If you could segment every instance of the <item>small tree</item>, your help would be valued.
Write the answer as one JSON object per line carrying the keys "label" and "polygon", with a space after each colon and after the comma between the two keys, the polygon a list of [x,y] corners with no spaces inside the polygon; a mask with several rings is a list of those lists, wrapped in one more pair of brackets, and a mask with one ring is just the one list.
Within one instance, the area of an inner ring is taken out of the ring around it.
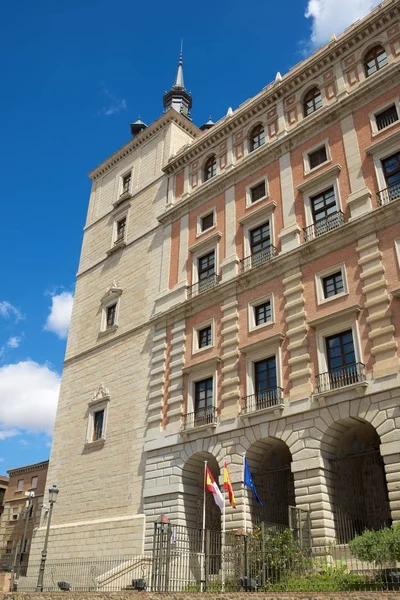
{"label": "small tree", "polygon": [[390,527],[386,527],[376,531],[367,530],[362,534],[355,537],[349,544],[350,549],[354,556],[359,559],[366,562],[371,562],[380,565],[387,562],[391,562],[400,561],[400,522]]}

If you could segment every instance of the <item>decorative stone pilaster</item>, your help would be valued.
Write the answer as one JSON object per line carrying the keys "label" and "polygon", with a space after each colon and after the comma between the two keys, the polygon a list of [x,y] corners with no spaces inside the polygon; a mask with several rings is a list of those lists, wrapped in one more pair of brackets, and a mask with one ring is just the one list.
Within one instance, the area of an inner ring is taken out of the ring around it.
{"label": "decorative stone pilaster", "polygon": [[238,344],[239,342],[238,303],[235,299],[221,306],[222,313],[221,326],[221,354],[222,366],[221,370],[222,380],[222,391],[221,398],[222,404],[221,419],[234,418],[238,415],[238,402],[240,397],[238,388],[239,382],[238,362],[239,354]]}
{"label": "decorative stone pilaster", "polygon": [[372,210],[371,199],[371,191],[366,187],[362,169],[361,157],[359,148],[357,135],[354,123],[353,116],[349,115],[340,122],[341,128],[349,179],[351,193],[349,195],[347,199],[347,203],[350,209],[352,219]]}
{"label": "decorative stone pilaster", "polygon": [[288,346],[290,374],[289,379],[291,383],[291,388],[289,394],[290,399],[293,400],[310,396],[312,390],[310,378],[311,374],[311,370],[309,365],[310,361],[307,345],[307,332],[306,315],[304,307],[305,301],[303,293],[304,289],[302,282],[302,274],[300,268],[291,271],[286,274],[283,280],[285,288],[284,294],[287,330],[286,335],[289,341]]}
{"label": "decorative stone pilaster", "polygon": [[161,424],[162,416],[163,400],[165,379],[166,341],[166,328],[164,327],[155,331],[153,337],[153,343],[150,362],[149,385],[147,412],[147,421],[149,429],[154,429],[159,430]]}
{"label": "decorative stone pilaster", "polygon": [[382,263],[382,254],[379,250],[379,242],[375,233],[359,240],[356,250],[359,255],[358,264],[361,269],[360,279],[363,283],[362,291],[365,297],[364,309],[367,313],[367,323],[370,329],[368,337],[371,343],[371,353],[374,358],[373,375],[377,377],[389,374],[398,371],[400,366],[397,350],[398,345],[394,337],[394,326],[392,322],[392,312],[389,306],[390,300],[387,291],[388,283],[384,276],[384,267]]}
{"label": "decorative stone pilaster", "polygon": [[169,365],[169,383],[167,405],[167,411],[166,415],[168,423],[167,427],[168,432],[175,431],[179,431],[181,423],[182,408],[183,400],[183,377],[182,370],[184,366],[185,358],[185,321],[181,321],[174,324],[172,331],[171,348],[169,356],[170,360]]}
{"label": "decorative stone pilaster", "polygon": [[394,523],[400,522],[400,452],[398,452],[399,446],[399,441],[380,445],[380,450],[384,461],[387,485],[390,507],[392,519]]}

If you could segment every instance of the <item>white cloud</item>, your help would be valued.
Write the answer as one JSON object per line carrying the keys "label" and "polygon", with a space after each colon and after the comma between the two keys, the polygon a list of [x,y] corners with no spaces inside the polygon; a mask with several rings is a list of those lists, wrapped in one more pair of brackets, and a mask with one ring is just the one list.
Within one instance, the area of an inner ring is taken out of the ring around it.
{"label": "white cloud", "polygon": [[97,116],[110,116],[118,113],[122,111],[127,109],[127,104],[125,99],[119,99],[113,94],[105,87],[103,86],[102,90],[102,94],[106,97],[107,101],[107,105],[103,105],[100,111],[98,111]]}
{"label": "white cloud", "polygon": [[45,324],[44,329],[57,334],[62,339],[67,337],[71,317],[73,302],[73,294],[69,292],[64,292],[52,296],[52,305],[50,308],[50,313]]}
{"label": "white cloud", "polygon": [[364,16],[380,3],[381,0],[308,0],[308,4],[305,17],[313,19],[311,39],[312,45],[317,46],[325,43],[329,40],[331,33],[339,34],[343,32],[345,28]]}
{"label": "white cloud", "polygon": [[22,336],[14,336],[9,338],[6,345],[7,345],[7,347],[14,349],[19,347],[22,338],[20,337]]}
{"label": "white cloud", "polygon": [[6,365],[0,368],[0,439],[17,435],[22,431],[33,433],[39,433],[43,432],[51,435],[54,423],[60,384],[60,376],[46,365],[42,365],[32,361],[25,361]]}
{"label": "white cloud", "polygon": [[0,316],[6,319],[9,319],[13,317],[16,322],[24,318],[24,316],[19,309],[11,304],[10,302],[6,301],[1,301],[0,304]]}

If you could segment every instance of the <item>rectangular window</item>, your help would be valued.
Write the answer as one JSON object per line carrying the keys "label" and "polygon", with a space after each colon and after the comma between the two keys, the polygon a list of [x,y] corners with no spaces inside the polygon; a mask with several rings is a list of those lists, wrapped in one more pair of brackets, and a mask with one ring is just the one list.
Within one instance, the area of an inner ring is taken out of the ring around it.
{"label": "rectangular window", "polygon": [[16,507],[12,509],[12,520],[18,520],[19,514],[19,509]]}
{"label": "rectangular window", "polygon": [[385,128],[394,123],[399,119],[396,106],[393,105],[381,112],[375,115],[377,130],[380,131]]}
{"label": "rectangular window", "polygon": [[274,356],[269,358],[258,361],[254,363],[254,374],[255,378],[254,385],[256,394],[261,394],[266,392],[277,387],[276,358]]}
{"label": "rectangular window", "polygon": [[350,330],[331,336],[330,336],[325,339],[329,371],[336,373],[342,372],[347,367],[350,365],[354,365],[356,361],[355,354],[352,331]]}
{"label": "rectangular window", "polygon": [[22,491],[23,487],[24,481],[25,480],[22,479],[18,480],[17,485],[17,491]]}
{"label": "rectangular window", "polygon": [[93,417],[93,434],[92,441],[100,440],[103,436],[104,418],[104,410],[105,409],[94,412]]}
{"label": "rectangular window", "polygon": [[198,272],[199,288],[199,292],[202,292],[214,286],[215,282],[215,252],[213,251],[198,259]]}
{"label": "rectangular window", "polygon": [[6,549],[5,553],[7,554],[11,554],[12,550],[12,546],[13,542],[9,540],[6,543]]}
{"label": "rectangular window", "polygon": [[39,477],[36,476],[32,477],[31,482],[31,487],[32,489],[36,489],[37,487],[38,482],[38,478]]}
{"label": "rectangular window", "polygon": [[251,230],[250,231],[250,251],[252,259],[252,268],[262,263],[271,258],[271,250],[270,227],[269,220],[267,222]]}
{"label": "rectangular window", "polygon": [[327,161],[327,156],[326,147],[324,144],[323,146],[314,151],[309,153],[308,157],[309,159],[309,166],[310,170],[313,169]]}
{"label": "rectangular window", "polygon": [[211,345],[212,341],[212,329],[211,325],[199,330],[198,331],[198,345],[199,349],[202,348],[206,347]]}
{"label": "rectangular window", "polygon": [[266,196],[266,191],[265,180],[250,189],[250,193],[251,203],[253,203],[262,198]]}
{"label": "rectangular window", "polygon": [[386,184],[389,189],[389,199],[393,200],[400,197],[400,151],[382,160],[382,165]]}
{"label": "rectangular window", "polygon": [[198,426],[212,422],[214,417],[213,412],[213,378],[211,377],[195,382],[194,407],[194,426]]}
{"label": "rectangular window", "polygon": [[106,308],[106,327],[109,328],[114,326],[116,322],[116,310],[117,304],[114,304]]}
{"label": "rectangular window", "polygon": [[122,177],[122,194],[126,193],[130,191],[131,179],[131,172],[130,172]]}
{"label": "rectangular window", "polygon": [[324,298],[329,298],[336,295],[344,293],[344,288],[342,271],[337,271],[339,272],[334,273],[322,278]]}
{"label": "rectangular window", "polygon": [[267,302],[254,306],[254,313],[255,325],[257,326],[271,321],[272,315],[271,306],[271,302],[267,300]]}
{"label": "rectangular window", "polygon": [[116,242],[125,240],[126,224],[126,217],[125,217],[123,218],[117,222],[117,232]]}
{"label": "rectangular window", "polygon": [[201,228],[201,232],[203,232],[213,227],[214,225],[214,212],[212,212],[200,218]]}
{"label": "rectangular window", "polygon": [[310,198],[313,217],[315,223],[328,219],[330,215],[337,212],[336,202],[334,188],[332,187],[317,195]]}

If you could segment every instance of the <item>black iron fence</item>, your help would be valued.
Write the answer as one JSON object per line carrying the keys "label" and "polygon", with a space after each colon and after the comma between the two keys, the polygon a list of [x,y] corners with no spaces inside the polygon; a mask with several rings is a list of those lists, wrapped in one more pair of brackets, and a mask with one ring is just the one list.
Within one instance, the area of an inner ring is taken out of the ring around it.
{"label": "black iron fence", "polygon": [[365,381],[364,363],[353,363],[351,364],[342,366],[320,374],[316,377],[317,391],[318,393],[325,392],[357,383],[361,383]]}
{"label": "black iron fence", "polygon": [[318,220],[311,225],[303,229],[304,238],[304,242],[312,240],[326,233],[339,227],[345,223],[345,214],[341,211],[337,211],[323,218]]}
{"label": "black iron fence", "polygon": [[378,206],[382,206],[396,200],[400,199],[400,181],[397,182],[382,190],[377,193],[377,200]]}
{"label": "black iron fence", "polygon": [[206,425],[217,424],[217,407],[209,406],[184,415],[183,418],[182,429],[185,430]]}
{"label": "black iron fence", "polygon": [[[153,552],[145,555],[90,559],[47,560],[44,581],[44,591],[110,592],[124,590],[146,590],[154,592],[239,591],[284,591],[369,591],[400,590],[400,570],[396,562],[379,564],[360,561],[351,552],[348,546],[326,546],[313,548],[300,544],[296,530],[266,523],[252,531],[224,532],[174,526],[169,523],[157,523],[155,527]],[[40,562],[32,560],[27,564],[22,564],[18,572],[12,572],[12,590],[35,591]]]}
{"label": "black iron fence", "polygon": [[187,287],[187,299],[190,299],[198,295],[209,291],[218,285],[219,281],[219,276],[216,274],[212,274],[207,277],[200,280],[192,285]]}
{"label": "black iron fence", "polygon": [[279,405],[283,402],[283,389],[279,387],[274,387],[242,398],[242,413],[250,413],[267,408]]}
{"label": "black iron fence", "polygon": [[256,252],[245,258],[240,261],[240,268],[241,272],[245,272],[269,261],[273,258],[278,254],[277,248],[271,244],[271,245]]}

